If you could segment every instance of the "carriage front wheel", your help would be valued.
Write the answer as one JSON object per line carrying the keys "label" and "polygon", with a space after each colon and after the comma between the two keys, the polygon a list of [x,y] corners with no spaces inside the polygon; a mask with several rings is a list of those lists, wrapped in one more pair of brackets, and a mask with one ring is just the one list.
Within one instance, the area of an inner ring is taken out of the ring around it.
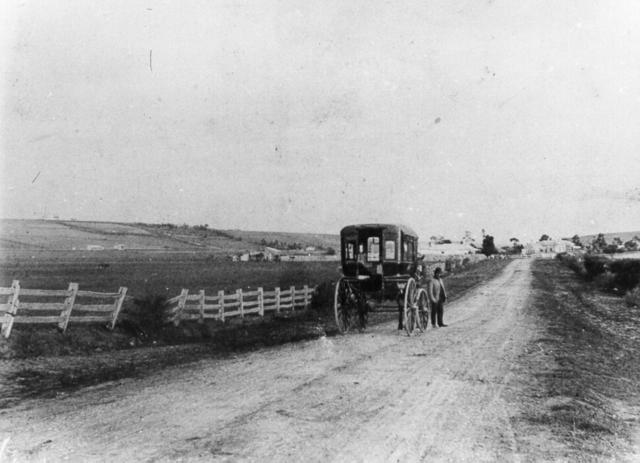
{"label": "carriage front wheel", "polygon": [[418,318],[418,306],[417,304],[419,291],[416,282],[413,278],[409,278],[404,289],[403,325],[408,335],[411,335],[416,327],[420,328]]}
{"label": "carriage front wheel", "polygon": [[367,307],[362,295],[350,282],[343,278],[336,283],[334,299],[334,311],[336,324],[340,333],[345,333],[354,328],[362,330],[366,327],[367,319]]}
{"label": "carriage front wheel", "polygon": [[418,326],[421,331],[425,331],[427,329],[429,321],[429,313],[430,309],[427,294],[425,290],[421,288],[418,292],[417,301],[417,306],[418,316],[417,318],[418,322]]}

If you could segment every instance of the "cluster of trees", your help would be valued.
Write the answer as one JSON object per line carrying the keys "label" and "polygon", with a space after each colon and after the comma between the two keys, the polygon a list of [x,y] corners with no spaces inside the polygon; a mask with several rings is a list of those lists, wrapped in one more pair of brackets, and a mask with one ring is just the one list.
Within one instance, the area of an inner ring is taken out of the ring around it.
{"label": "cluster of trees", "polygon": [[[500,251],[496,248],[493,235],[485,234],[483,238],[481,253],[488,256],[500,253]],[[517,255],[521,254],[522,250],[524,249],[524,245],[521,244],[518,238],[513,237],[510,239],[511,245],[509,246],[504,246],[502,249],[503,253]]]}
{"label": "cluster of trees", "polygon": [[636,235],[634,238],[623,243],[622,239],[618,237],[614,237],[611,243],[607,243],[605,236],[600,232],[592,241],[588,247],[591,252],[598,253],[607,253],[611,254],[619,252],[636,251],[640,249],[640,237]]}
{"label": "cluster of trees", "polygon": [[603,233],[600,233],[585,246],[577,234],[571,238],[572,243],[583,248],[585,248],[591,252],[596,253],[607,253],[611,254],[621,252],[640,251],[640,236],[636,235],[631,239],[625,242],[624,243],[620,237],[614,237],[610,243],[608,243]]}

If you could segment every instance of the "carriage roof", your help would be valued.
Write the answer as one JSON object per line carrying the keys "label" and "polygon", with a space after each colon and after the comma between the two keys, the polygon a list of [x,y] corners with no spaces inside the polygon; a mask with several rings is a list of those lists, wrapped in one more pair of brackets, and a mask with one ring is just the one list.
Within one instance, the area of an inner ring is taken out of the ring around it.
{"label": "carriage roof", "polygon": [[418,235],[411,228],[404,225],[398,224],[390,224],[371,223],[367,224],[360,224],[350,225],[345,227],[341,230],[340,235],[343,236],[351,234],[360,230],[364,230],[377,229],[390,231],[390,232],[399,234],[401,232],[408,235],[418,238]]}

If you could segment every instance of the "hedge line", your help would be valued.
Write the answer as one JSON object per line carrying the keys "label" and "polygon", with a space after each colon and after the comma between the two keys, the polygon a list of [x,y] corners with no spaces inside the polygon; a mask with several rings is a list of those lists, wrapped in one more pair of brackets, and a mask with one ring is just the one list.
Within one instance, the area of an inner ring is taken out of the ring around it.
{"label": "hedge line", "polygon": [[600,280],[600,282],[605,283],[608,289],[615,289],[626,292],[640,286],[640,259],[623,259],[615,260],[604,256],[588,254],[582,256],[569,254],[565,253],[561,253],[556,257],[566,265],[588,281]]}

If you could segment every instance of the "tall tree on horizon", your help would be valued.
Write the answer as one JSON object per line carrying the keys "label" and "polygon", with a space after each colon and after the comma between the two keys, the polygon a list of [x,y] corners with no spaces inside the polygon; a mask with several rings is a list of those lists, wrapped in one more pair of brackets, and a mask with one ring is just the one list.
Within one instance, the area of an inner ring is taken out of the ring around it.
{"label": "tall tree on horizon", "polygon": [[498,254],[499,251],[497,249],[494,243],[494,237],[488,234],[484,236],[482,246],[482,251],[481,251],[484,255],[489,256],[494,254]]}

